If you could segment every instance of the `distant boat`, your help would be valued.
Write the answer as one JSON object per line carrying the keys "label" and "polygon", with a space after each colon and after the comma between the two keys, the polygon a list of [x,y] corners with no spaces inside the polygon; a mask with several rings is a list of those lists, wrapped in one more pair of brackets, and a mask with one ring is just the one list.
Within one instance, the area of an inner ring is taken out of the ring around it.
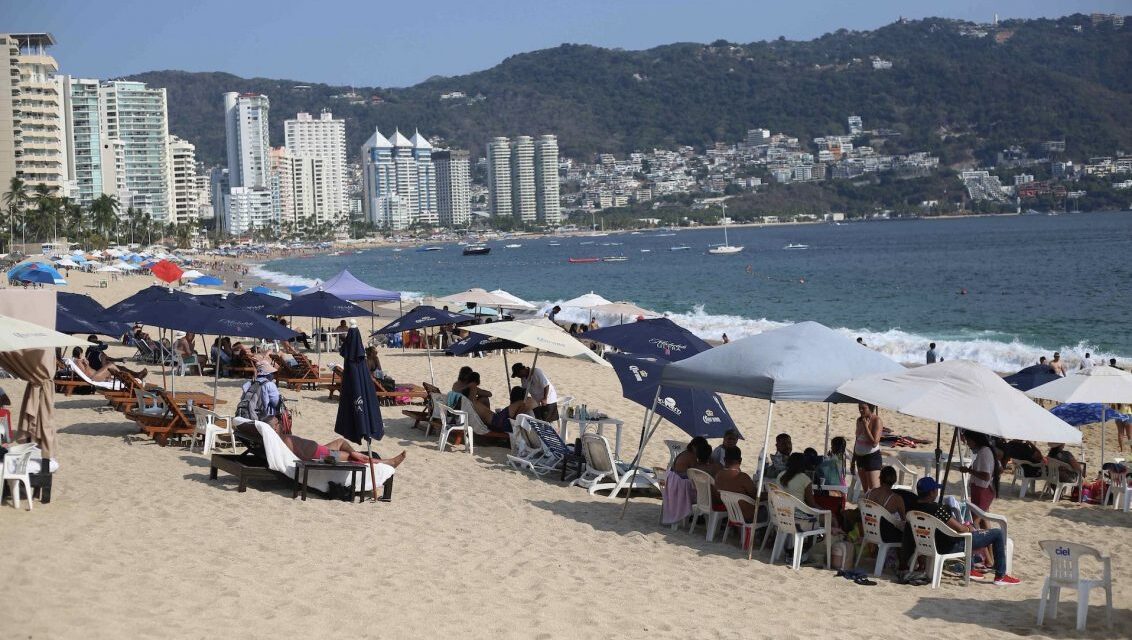
{"label": "distant boat", "polygon": [[581,244],[579,245],[592,245],[596,243],[593,241],[583,241],[579,243]]}
{"label": "distant boat", "polygon": [[651,252],[651,249],[641,249],[640,252],[645,253]]}
{"label": "distant boat", "polygon": [[616,242],[604,242],[600,244],[602,245],[600,246],[620,246],[624,243]]}
{"label": "distant boat", "polygon": [[516,244],[512,243],[514,244],[509,244],[505,245],[505,248],[511,249],[516,248],[520,248],[523,246],[520,244]]}
{"label": "distant boat", "polygon": [[441,251],[443,247],[435,246],[425,246],[417,249],[417,252],[422,252]]}
{"label": "distant boat", "polygon": [[784,246],[783,249],[788,250],[801,250],[808,249],[810,245],[804,244],[800,244],[792,243]]}
{"label": "distant boat", "polygon": [[600,262],[602,258],[592,257],[572,257],[568,259],[568,263],[575,264],[584,264]]}
{"label": "distant boat", "polygon": [[689,250],[692,248],[690,246],[686,245],[676,245],[678,246],[674,246],[670,247],[670,251],[684,251]]}
{"label": "distant boat", "polygon": [[561,246],[561,242],[553,241],[548,243],[548,246],[555,247]]}
{"label": "distant boat", "polygon": [[609,256],[601,258],[602,262],[625,262],[629,259],[625,256]]}
{"label": "distant boat", "polygon": [[[708,254],[713,255],[732,255],[742,252],[744,248],[743,246],[733,246],[729,244],[727,229],[727,224],[723,224],[725,239],[724,245],[719,245],[708,249]],[[724,204],[723,210],[725,218],[726,212],[726,208]]]}
{"label": "distant boat", "polygon": [[393,248],[392,251],[395,252],[400,252],[404,249],[400,248]]}
{"label": "distant boat", "polygon": [[677,234],[673,233],[660,233],[656,235],[658,236],[656,237],[663,237],[674,236]]}
{"label": "distant boat", "polygon": [[492,251],[490,247],[483,245],[469,245],[463,249],[463,256],[484,255],[488,255]]}

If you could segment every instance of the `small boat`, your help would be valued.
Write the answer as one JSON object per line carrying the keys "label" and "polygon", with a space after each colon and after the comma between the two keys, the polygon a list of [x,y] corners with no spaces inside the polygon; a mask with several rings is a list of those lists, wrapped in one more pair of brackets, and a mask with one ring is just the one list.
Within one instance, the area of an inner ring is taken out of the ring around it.
{"label": "small boat", "polygon": [[640,252],[645,253],[651,252],[651,249],[641,249]]}
{"label": "small boat", "polygon": [[425,246],[417,249],[417,252],[424,252],[441,251],[443,247],[435,246]]}
{"label": "small boat", "polygon": [[488,255],[492,251],[490,247],[483,245],[469,245],[463,249],[463,256],[482,255]]}
{"label": "small boat", "polygon": [[804,244],[791,243],[784,246],[783,249],[788,250],[801,250],[808,249],[810,245]]}
{"label": "small boat", "polygon": [[686,245],[676,245],[678,246],[674,246],[670,247],[670,251],[684,251],[689,250],[692,248],[690,246]]}
{"label": "small boat", "polygon": [[583,245],[592,245],[596,243],[593,241],[583,241],[578,244]]}
{"label": "small boat", "polygon": [[404,250],[401,248],[393,248],[392,251],[395,252],[400,252]]}
{"label": "small boat", "polygon": [[602,245],[600,246],[620,246],[624,243],[616,242],[604,242],[600,244]]}
{"label": "small boat", "polygon": [[602,262],[625,262],[629,259],[625,256],[608,256],[601,259]]}
{"label": "small boat", "polygon": [[512,249],[516,248],[520,248],[523,246],[520,244],[509,244],[505,245],[505,248]]}
{"label": "small boat", "polygon": [[[742,252],[744,248],[743,246],[733,246],[729,244],[727,230],[727,226],[726,222],[723,226],[724,230],[725,240],[724,244],[715,246],[708,249],[708,254],[713,255],[732,255]],[[726,209],[724,205],[724,217],[726,214]]]}
{"label": "small boat", "polygon": [[602,258],[592,257],[572,257],[568,259],[568,263],[575,264],[584,264],[600,262]]}
{"label": "small boat", "polygon": [[658,236],[656,237],[667,237],[674,236],[677,234],[673,233],[661,233],[656,235]]}
{"label": "small boat", "polygon": [[555,247],[561,246],[561,242],[553,241],[548,243],[548,246]]}

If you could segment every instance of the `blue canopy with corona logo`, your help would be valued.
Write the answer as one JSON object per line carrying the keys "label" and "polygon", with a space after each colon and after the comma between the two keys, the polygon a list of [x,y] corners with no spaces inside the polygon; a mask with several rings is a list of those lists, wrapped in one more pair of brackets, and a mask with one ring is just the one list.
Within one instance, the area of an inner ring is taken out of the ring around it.
{"label": "blue canopy with corona logo", "polygon": [[710,349],[711,345],[669,319],[665,318],[656,318],[591,330],[584,333],[584,338],[610,345],[622,351],[643,356],[653,356],[669,362],[676,362]]}
{"label": "blue canopy with corona logo", "polygon": [[473,321],[474,317],[445,310],[426,305],[422,305],[417,307],[385,326],[375,331],[373,335],[382,334],[389,334],[429,327]]}
{"label": "blue canopy with corona logo", "polygon": [[726,431],[737,428],[718,394],[708,391],[676,387],[662,387],[658,396],[657,391],[663,369],[669,363],[663,359],[623,354],[608,354],[607,358],[618,375],[624,397],[647,408],[652,407],[655,398],[655,412],[690,435],[711,438],[721,438]]}

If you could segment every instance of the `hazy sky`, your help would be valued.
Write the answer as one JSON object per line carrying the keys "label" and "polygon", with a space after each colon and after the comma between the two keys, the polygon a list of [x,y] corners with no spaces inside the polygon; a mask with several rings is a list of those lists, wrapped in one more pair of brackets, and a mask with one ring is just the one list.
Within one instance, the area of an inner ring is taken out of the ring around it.
{"label": "hazy sky", "polygon": [[916,0],[808,0],[804,2],[775,2],[759,0],[434,0],[430,2],[395,0],[178,0],[0,0],[0,31],[50,31],[59,43],[53,50],[63,72],[82,77],[106,78],[150,70],[224,71],[240,75],[357,85],[405,86],[435,75],[456,75],[493,66],[509,55],[554,46],[565,42],[637,49],[678,41],[708,42],[723,38],[737,43],[778,38],[809,39],[840,28],[868,30],[904,17],[943,16],[989,22],[996,12],[1003,17],[1033,17],[1092,11],[1132,13],[1132,0]]}

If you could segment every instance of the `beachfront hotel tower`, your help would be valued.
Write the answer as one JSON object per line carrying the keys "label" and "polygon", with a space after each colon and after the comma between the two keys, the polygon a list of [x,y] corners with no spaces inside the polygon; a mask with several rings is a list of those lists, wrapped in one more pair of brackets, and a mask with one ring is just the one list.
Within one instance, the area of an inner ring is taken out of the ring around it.
{"label": "beachfront hotel tower", "polygon": [[557,138],[553,135],[543,135],[535,142],[534,171],[536,208],[537,220],[541,223],[555,227],[561,223],[560,189],[558,166],[559,158]]}
{"label": "beachfront hotel tower", "polygon": [[64,195],[68,176],[65,101],[66,79],[58,75],[58,63],[47,51],[56,42],[50,33],[0,33],[0,50],[6,67],[0,75],[0,182],[6,190],[11,178],[19,176],[31,188],[43,183],[58,195]]}
{"label": "beachfront hotel tower", "polygon": [[495,137],[487,144],[488,190],[489,212],[492,217],[512,216],[512,188],[510,155],[511,151],[509,138],[504,137]]}
{"label": "beachfront hotel tower", "polygon": [[471,212],[470,191],[471,180],[469,151],[465,150],[442,150],[433,152],[432,157],[436,170],[439,225],[447,227],[459,227],[469,225]]}
{"label": "beachfront hotel tower", "polygon": [[[103,192],[117,192],[123,212],[130,206],[147,212],[154,221],[171,222],[169,205],[168,122],[166,92],[164,88],[148,88],[144,82],[124,81],[107,81],[99,86],[99,99],[101,134],[105,137],[106,159],[114,162],[102,162]],[[113,191],[107,188],[108,181],[116,185]]]}
{"label": "beachfront hotel tower", "polygon": [[[69,145],[68,157],[72,180],[71,198],[81,206],[88,207],[98,197],[104,193],[116,193],[112,170],[110,185],[104,185],[103,149],[104,143],[100,121],[99,81],[95,79],[84,79],[72,78],[69,82],[69,90],[66,103],[69,110],[68,127]],[[110,158],[112,164],[114,158],[111,153]]]}
{"label": "beachfront hotel tower", "polygon": [[297,161],[303,179],[318,179],[307,201],[313,209],[309,211],[304,211],[304,215],[313,215],[317,222],[335,222],[347,217],[349,210],[348,201],[345,120],[334,118],[332,112],[324,111],[316,118],[308,113],[298,113],[295,119],[289,119],[284,122],[285,148],[293,160],[292,165]]}
{"label": "beachfront hotel tower", "polygon": [[222,208],[224,212],[222,228],[230,234],[240,235],[252,229],[265,227],[275,223],[271,184],[271,163],[268,121],[270,102],[266,95],[229,92],[222,97],[224,102],[229,191]]}
{"label": "beachfront hotel tower", "polygon": [[487,156],[489,211],[492,216],[512,216],[524,223],[540,223],[553,226],[561,223],[561,213],[559,197],[558,156],[557,138],[553,135],[542,135],[535,141],[529,136],[518,136],[512,141],[505,137],[496,137],[487,145]]}
{"label": "beachfront hotel tower", "polygon": [[512,210],[515,217],[523,223],[533,223],[536,219],[536,211],[534,142],[530,136],[517,136],[511,145],[511,168]]}
{"label": "beachfront hotel tower", "polygon": [[168,165],[169,203],[170,211],[169,222],[177,224],[191,223],[199,217],[198,205],[198,191],[195,146],[187,141],[176,136],[170,135],[167,142],[168,154]]}
{"label": "beachfront hotel tower", "polygon": [[363,210],[368,220],[378,226],[396,230],[403,229],[415,223],[431,225],[439,224],[436,171],[432,158],[432,145],[417,131],[410,140],[397,130],[388,139],[378,129],[361,147],[364,198]]}

